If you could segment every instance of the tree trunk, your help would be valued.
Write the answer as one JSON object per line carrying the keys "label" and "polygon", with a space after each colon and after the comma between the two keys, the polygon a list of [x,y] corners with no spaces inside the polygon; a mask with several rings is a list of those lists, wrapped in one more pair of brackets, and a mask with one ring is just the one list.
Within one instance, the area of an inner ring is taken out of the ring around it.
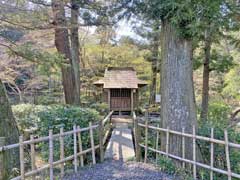
{"label": "tree trunk", "polygon": [[64,5],[65,5],[63,1],[61,0],[52,0],[52,8],[54,20],[55,30],[55,45],[57,49],[60,54],[64,55],[64,56],[66,60],[65,64],[61,66],[62,76],[62,82],[64,91],[65,99],[65,103],[68,104],[74,104],[75,94],[73,93],[75,88],[74,87],[74,80],[75,80],[72,68],[70,47],[69,43],[68,32],[67,24],[65,14]]}
{"label": "tree trunk", "polygon": [[[197,126],[196,117],[196,112],[193,82],[192,52],[192,44],[191,40],[184,39],[179,37],[176,32],[175,28],[166,21],[162,25],[162,38],[161,47],[162,51],[161,74],[161,93],[162,97],[161,104],[161,117],[162,127],[165,128],[169,127],[169,129],[178,131],[182,131],[183,127],[187,133],[192,133],[192,129],[193,125]],[[169,153],[180,156],[181,158],[182,152],[182,144],[180,136],[170,135],[169,140]],[[186,158],[192,159],[192,140],[186,138],[185,155]],[[162,136],[162,150],[165,150],[166,142],[165,136]]]}
{"label": "tree trunk", "polygon": [[78,30],[78,21],[79,5],[77,4],[78,0],[71,0],[71,26],[72,24],[71,31],[71,47],[72,59],[72,63],[74,78],[74,92],[73,92],[75,96],[74,100],[74,104],[76,105],[80,105],[80,55],[79,50],[80,48]]}
{"label": "tree trunk", "polygon": [[[19,137],[19,133],[16,121],[15,120],[12,111],[11,106],[8,100],[4,86],[1,80],[0,81],[0,137],[5,137],[6,139],[6,144],[13,144],[18,143]],[[17,148],[14,149],[6,151],[4,159],[6,163],[6,164],[3,165],[5,170],[4,177],[5,175],[7,180],[12,173],[12,169],[18,167],[19,167],[19,152]]]}
{"label": "tree trunk", "polygon": [[205,45],[204,50],[205,56],[203,70],[203,79],[202,94],[202,98],[201,111],[200,118],[203,120],[207,120],[208,114],[208,110],[209,92],[209,82],[210,68],[209,68],[211,48],[211,39],[209,31],[206,31],[205,36]]}

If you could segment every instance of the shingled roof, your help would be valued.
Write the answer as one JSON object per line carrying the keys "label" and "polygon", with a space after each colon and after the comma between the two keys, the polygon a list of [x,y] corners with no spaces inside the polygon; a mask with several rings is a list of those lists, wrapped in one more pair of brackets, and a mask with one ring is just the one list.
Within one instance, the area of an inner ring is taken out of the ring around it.
{"label": "shingled roof", "polygon": [[102,86],[103,84],[103,88],[107,89],[114,88],[119,88],[136,89],[139,87],[141,87],[146,85],[148,84],[144,81],[137,78],[137,75],[135,70],[131,67],[110,67],[105,70],[105,72],[104,77],[101,79],[93,83],[98,86],[98,85]]}

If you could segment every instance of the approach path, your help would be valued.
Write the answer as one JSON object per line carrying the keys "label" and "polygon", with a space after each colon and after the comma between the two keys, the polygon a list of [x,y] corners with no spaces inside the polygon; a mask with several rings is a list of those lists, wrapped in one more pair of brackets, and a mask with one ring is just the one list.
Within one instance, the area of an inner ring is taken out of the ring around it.
{"label": "approach path", "polygon": [[135,153],[134,149],[132,133],[131,129],[129,128],[129,124],[131,124],[131,119],[123,118],[113,118],[112,120],[114,128],[109,142],[105,153],[105,159],[116,160],[121,160],[125,162],[135,157]]}
{"label": "approach path", "polygon": [[124,162],[120,160],[116,161],[112,161],[108,160],[109,161],[104,161],[103,163],[97,164],[91,167],[87,167],[78,172],[79,173],[69,175],[64,178],[64,180],[178,180],[178,178],[172,177],[162,172],[154,166],[150,164],[139,163],[131,161],[132,162]]}
{"label": "approach path", "polygon": [[65,176],[64,180],[174,180],[179,180],[175,176],[174,178],[162,172],[152,164],[147,164],[128,160],[133,160],[135,156],[132,133],[130,126],[132,125],[132,119],[124,117],[117,117],[111,119],[114,127],[112,134],[105,153],[104,162],[99,164],[81,169],[78,173],[72,174]]}

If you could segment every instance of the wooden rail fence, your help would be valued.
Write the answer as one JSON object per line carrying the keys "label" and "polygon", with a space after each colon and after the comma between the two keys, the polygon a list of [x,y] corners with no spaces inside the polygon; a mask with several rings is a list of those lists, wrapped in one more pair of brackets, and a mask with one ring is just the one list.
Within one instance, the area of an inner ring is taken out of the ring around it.
{"label": "wooden rail fence", "polygon": [[[137,119],[135,114],[133,117],[134,121],[134,131],[136,154],[136,160],[139,161],[141,160],[141,148],[145,149],[144,150],[144,162],[147,162],[148,150],[165,156],[182,162],[182,167],[184,168],[186,163],[192,164],[193,168],[193,178],[196,180],[197,178],[197,167],[201,167],[210,171],[210,180],[213,180],[213,173],[219,173],[227,176],[229,180],[233,177],[236,178],[240,178],[240,174],[235,173],[231,171],[230,157],[229,148],[235,148],[240,149],[240,144],[229,142],[227,130],[224,130],[224,140],[214,139],[214,130],[212,127],[210,137],[201,136],[196,134],[196,130],[193,125],[192,134],[186,133],[184,128],[181,132],[163,128],[152,126],[148,124],[148,118],[145,119],[145,123],[140,123],[138,117]],[[210,143],[210,165],[202,163],[197,161],[196,152],[196,140],[201,140]],[[214,167],[214,144],[217,144],[225,146],[225,152],[227,168],[226,170]],[[182,142],[182,156],[177,156],[169,153],[169,136],[170,134],[174,135],[181,136]],[[192,154],[193,156],[191,160],[185,158],[185,138],[192,138]],[[155,148],[149,147],[148,144],[149,130],[157,131],[156,146]],[[158,150],[159,133],[165,133],[166,136],[165,151]],[[140,144],[140,128],[144,128],[145,139],[144,144]]]}
{"label": "wooden rail fence", "polygon": [[[96,158],[95,153],[98,148],[100,152],[100,161],[102,162],[104,159],[104,145],[106,142],[108,135],[109,137],[110,129],[105,125],[110,122],[113,111],[112,111],[104,119],[99,121],[99,123],[94,125],[90,122],[88,127],[82,128],[79,126],[74,125],[73,130],[65,132],[63,128],[61,128],[59,134],[53,134],[53,130],[49,130],[49,135],[44,137],[40,137],[35,140],[33,135],[31,135],[30,140],[23,141],[23,136],[19,136],[19,143],[4,146],[4,138],[0,137],[0,180],[3,180],[4,173],[4,168],[3,164],[5,163],[3,159],[3,153],[8,150],[15,148],[19,148],[20,166],[20,175],[11,179],[13,180],[23,180],[28,177],[32,177],[33,180],[36,179],[36,175],[44,170],[49,169],[49,176],[50,180],[54,180],[54,167],[60,164],[60,176],[63,177],[64,175],[64,163],[68,161],[73,161],[74,171],[77,172],[79,167],[78,158],[80,159],[80,166],[82,167],[84,166],[83,155],[88,154],[86,153],[91,153],[92,157],[92,163],[96,165]],[[49,142],[49,159],[48,164],[38,168],[36,166],[36,161],[35,143],[45,142],[47,141]],[[73,135],[73,146],[74,154],[65,158],[64,151],[64,137],[69,135]],[[30,145],[31,170],[27,172],[26,171],[24,160],[24,148],[26,145]],[[83,151],[81,133],[89,130],[90,137],[90,141],[91,147]],[[54,140],[59,140],[60,146],[60,159],[55,162],[53,158],[54,152]],[[97,146],[95,141],[94,143],[94,139],[93,132],[94,130],[98,130],[99,136],[99,143]],[[107,132],[104,134],[105,130]]]}

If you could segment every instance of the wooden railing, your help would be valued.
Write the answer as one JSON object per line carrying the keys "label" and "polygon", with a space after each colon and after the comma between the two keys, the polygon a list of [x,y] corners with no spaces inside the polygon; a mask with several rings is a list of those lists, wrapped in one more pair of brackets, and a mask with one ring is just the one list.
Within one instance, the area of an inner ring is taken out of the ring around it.
{"label": "wooden railing", "polygon": [[[63,177],[64,175],[64,163],[68,161],[73,161],[74,171],[77,172],[79,167],[78,158],[80,158],[80,166],[82,167],[84,166],[83,155],[88,154],[86,153],[91,153],[92,157],[92,163],[96,165],[96,157],[95,153],[98,148],[100,149],[100,161],[102,162],[104,159],[104,145],[106,142],[107,137],[110,131],[106,126],[107,122],[110,122],[113,112],[110,112],[105,118],[104,120],[100,120],[99,123],[94,125],[90,121],[89,127],[81,128],[78,126],[74,125],[71,131],[64,132],[63,127],[58,134],[53,134],[53,130],[49,130],[49,135],[44,137],[40,137],[36,139],[31,134],[30,140],[24,141],[22,136],[19,137],[19,143],[3,146],[2,147],[0,143],[0,164],[4,162],[1,162],[4,151],[6,151],[15,148],[19,148],[20,162],[20,176],[14,178],[11,180],[19,180],[19,179],[23,180],[28,177],[32,177],[32,179],[35,179],[37,174],[49,168],[49,176],[50,180],[54,179],[53,171],[55,166],[60,165],[60,176]],[[49,143],[49,159],[48,164],[38,168],[36,166],[36,159],[35,144],[37,143],[46,142],[47,140]],[[73,148],[74,154],[65,158],[64,151],[64,137],[69,135],[73,135]],[[31,171],[25,172],[24,153],[24,147],[29,144],[30,147]],[[89,130],[90,141],[91,147],[83,151],[81,133]],[[57,162],[53,160],[54,150],[54,141],[59,139],[60,147],[60,158]],[[94,143],[94,138],[93,134],[94,130],[99,130],[99,143],[97,146],[95,141]],[[1,177],[4,167],[0,166],[0,180],[4,179]],[[3,142],[4,138],[1,138],[1,142]],[[108,133],[104,134],[104,132],[105,131]]]}
{"label": "wooden railing", "polygon": [[[201,167],[210,171],[210,180],[213,180],[213,173],[219,173],[227,176],[229,180],[233,177],[236,178],[240,178],[240,174],[235,173],[231,171],[230,157],[229,148],[235,148],[240,149],[240,144],[229,142],[227,130],[224,130],[224,140],[214,139],[214,130],[212,127],[210,137],[201,136],[196,134],[196,130],[193,125],[192,134],[186,133],[183,128],[181,132],[163,128],[152,126],[148,124],[148,120],[146,118],[145,123],[140,123],[138,118],[134,117],[134,131],[136,151],[136,160],[139,161],[141,160],[141,148],[144,148],[144,162],[147,163],[148,151],[156,152],[156,154],[160,154],[173,159],[181,161],[184,169],[185,163],[189,163],[193,166],[192,171],[193,169],[193,178],[196,180],[197,178],[197,167]],[[210,164],[206,164],[197,161],[196,142],[197,140],[201,140],[210,143]],[[214,144],[225,145],[225,152],[227,168],[226,170],[214,167]],[[169,150],[169,135],[176,135],[181,137],[182,145],[182,152],[181,157],[170,153]],[[187,138],[192,138],[192,158],[188,160],[185,156],[185,145],[186,147],[185,140]],[[149,130],[155,131],[157,132],[156,141],[156,147],[154,148],[148,146]],[[165,138],[163,138],[167,141],[163,144],[166,144],[165,151],[163,151],[158,148],[159,137],[159,133],[165,133]],[[144,128],[145,139],[143,144],[140,143],[140,128]]]}

